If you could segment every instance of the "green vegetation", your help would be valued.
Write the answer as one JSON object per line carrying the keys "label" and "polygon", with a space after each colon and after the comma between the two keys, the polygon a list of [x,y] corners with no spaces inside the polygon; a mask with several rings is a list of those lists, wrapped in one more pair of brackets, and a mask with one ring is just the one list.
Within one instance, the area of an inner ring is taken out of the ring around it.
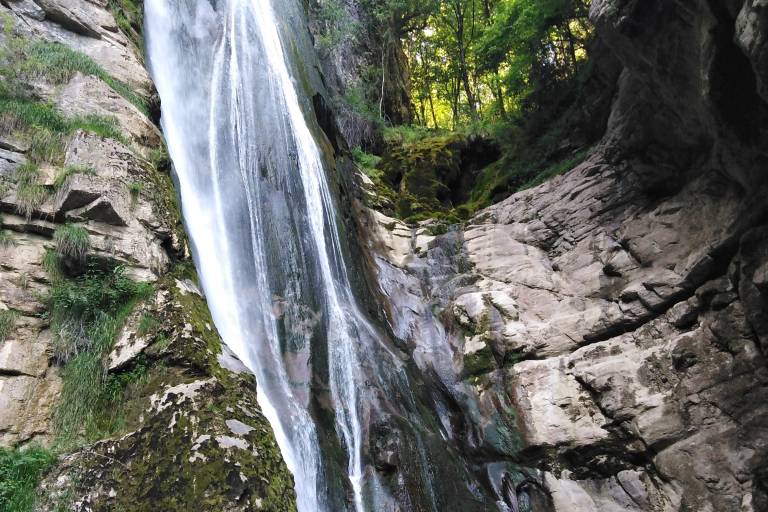
{"label": "green vegetation", "polygon": [[108,5],[114,16],[118,26],[124,34],[130,38],[130,39],[143,54],[144,51],[144,42],[142,34],[143,26],[143,9],[140,2],[133,0],[108,0]]}
{"label": "green vegetation", "polygon": [[143,183],[138,181],[134,181],[128,184],[128,189],[131,196],[134,201],[138,200],[144,187]]}
{"label": "green vegetation", "polygon": [[78,439],[91,440],[102,438],[117,429],[118,418],[113,414],[115,391],[115,382],[110,383],[104,368],[104,361],[127,317],[138,302],[147,298],[152,292],[152,286],[144,283],[137,283],[128,278],[123,267],[101,268],[92,264],[84,275],[74,279],[58,279],[54,281],[48,301],[49,318],[54,337],[55,357],[63,367],[62,373],[64,384],[56,416],[57,429],[63,443],[73,442]]}
{"label": "green vegetation", "polygon": [[159,320],[153,315],[149,314],[145,314],[141,316],[137,329],[136,336],[143,337],[151,334],[155,334],[159,330],[160,324]]}
{"label": "green vegetation", "polygon": [[45,253],[42,258],[41,264],[52,282],[57,281],[63,277],[63,268],[61,256],[56,251],[48,249]]}
{"label": "green vegetation", "polygon": [[14,35],[12,31],[6,31],[9,51],[4,54],[5,65],[0,69],[0,75],[12,80],[44,79],[53,84],[63,84],[69,82],[76,73],[93,76],[100,79],[144,113],[149,111],[146,101],[139,96],[127,85],[111,76],[98,64],[91,58],[60,43],[38,40],[30,40],[26,38]]}
{"label": "green vegetation", "polygon": [[[364,172],[376,182],[377,192],[394,205],[390,209],[401,218],[412,220],[448,215],[460,219],[517,191],[533,186],[581,162],[602,132],[588,127],[580,108],[593,70],[588,57],[593,30],[588,19],[590,0],[376,0],[365,0],[364,6],[372,14],[375,26],[368,33],[380,58],[345,95],[346,106],[381,129],[383,137],[358,137],[362,146],[353,149],[353,157]],[[455,179],[457,153],[439,150],[440,140],[454,136],[477,140],[495,140],[499,149],[497,162],[485,162],[485,169],[467,168],[462,154],[461,179]],[[338,14],[340,2],[332,0],[317,15],[323,22],[320,28],[329,31],[344,25]],[[400,159],[398,174],[408,178],[388,181],[393,159]]]}
{"label": "green vegetation", "polygon": [[[40,183],[40,166],[47,164],[62,167],[67,143],[78,130],[127,143],[115,119],[96,115],[65,116],[52,104],[39,101],[28,96],[28,89],[23,84],[29,80],[42,78],[54,84],[66,83],[76,72],[97,76],[138,107],[146,111],[147,107],[142,100],[125,85],[110,76],[90,58],[61,44],[24,38],[13,34],[13,22],[6,15],[4,19],[5,44],[0,51],[0,135],[17,139],[27,144],[30,149],[26,152],[27,162],[16,170],[15,176],[18,213],[29,218],[50,197],[51,191]],[[89,172],[81,168],[64,168],[57,177],[53,187],[61,187],[69,176],[78,172]]]}
{"label": "green vegetation", "polygon": [[368,177],[372,179],[379,178],[381,174],[377,167],[381,160],[381,157],[367,153],[358,147],[352,150],[352,156],[355,161]]}
{"label": "green vegetation", "polygon": [[15,175],[15,180],[17,185],[16,192],[16,208],[18,213],[24,216],[29,220],[36,209],[43,204],[49,196],[49,192],[40,182],[40,170],[38,165],[32,162],[28,162],[16,168]]}
{"label": "green vegetation", "polygon": [[0,248],[6,248],[11,247],[15,244],[13,238],[7,230],[0,230]]}
{"label": "green vegetation", "polygon": [[40,446],[29,446],[31,447],[12,449],[0,448],[0,510],[11,512],[32,512],[36,499],[36,487],[41,479],[57,460],[56,455]]}
{"label": "green vegetation", "polygon": [[59,170],[54,181],[54,189],[58,190],[62,189],[71,177],[78,174],[87,175],[95,175],[96,171],[92,166],[82,165],[68,165]]}
{"label": "green vegetation", "polygon": [[31,144],[27,156],[32,162],[39,164],[47,162],[57,165],[62,164],[66,143],[78,129],[100,136],[117,140],[123,143],[127,142],[120,132],[117,121],[113,118],[91,115],[68,118],[64,116],[51,104],[38,102],[19,97],[4,95],[0,91],[0,135],[14,135],[24,139]]}
{"label": "green vegetation", "polygon": [[84,261],[88,251],[90,250],[90,239],[87,230],[83,227],[70,224],[66,224],[58,227],[55,232],[53,237],[57,252],[62,258],[70,258],[77,261]]}
{"label": "green vegetation", "polygon": [[5,341],[11,333],[12,333],[19,315],[16,311],[12,310],[0,310],[0,342]]}

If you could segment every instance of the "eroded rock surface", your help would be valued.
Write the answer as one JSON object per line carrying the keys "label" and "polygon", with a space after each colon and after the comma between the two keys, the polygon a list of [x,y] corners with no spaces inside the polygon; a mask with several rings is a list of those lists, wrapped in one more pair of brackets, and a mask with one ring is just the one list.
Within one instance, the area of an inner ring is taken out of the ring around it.
{"label": "eroded rock surface", "polygon": [[[360,207],[361,229],[367,236],[387,318],[425,375],[436,375],[456,408],[446,415],[447,432],[469,459],[475,461],[500,501],[512,510],[561,511],[768,511],[768,369],[766,365],[766,263],[768,256],[765,220],[766,160],[765,105],[765,6],[760,2],[625,2],[593,1],[591,13],[600,34],[624,66],[606,137],[588,160],[566,174],[484,210],[466,224],[434,237],[434,225],[412,226]],[[739,85],[723,73],[742,73]]]}

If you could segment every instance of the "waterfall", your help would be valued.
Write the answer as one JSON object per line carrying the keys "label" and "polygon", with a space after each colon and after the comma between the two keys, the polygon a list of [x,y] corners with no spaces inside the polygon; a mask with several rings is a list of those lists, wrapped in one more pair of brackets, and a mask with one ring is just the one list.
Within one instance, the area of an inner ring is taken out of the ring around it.
{"label": "waterfall", "polygon": [[[309,121],[307,99],[294,78],[296,47],[288,37],[288,12],[298,12],[298,6],[286,1],[279,10],[270,0],[145,0],[147,43],[151,72],[162,100],[162,125],[174,166],[185,220],[200,277],[215,323],[226,343],[257,377],[261,407],[273,426],[284,457],[295,479],[300,511],[340,510],[339,500],[332,502],[328,471],[330,464],[321,449],[323,433],[312,410],[314,401],[330,400],[335,420],[335,441],[345,456],[347,486],[354,496],[350,509],[377,510],[385,493],[374,471],[367,471],[363,456],[367,424],[381,396],[392,396],[393,385],[404,403],[413,402],[401,360],[379,339],[380,335],[361,312],[350,285],[336,211],[317,137],[316,120]],[[318,384],[318,376],[327,373],[327,380]]]}

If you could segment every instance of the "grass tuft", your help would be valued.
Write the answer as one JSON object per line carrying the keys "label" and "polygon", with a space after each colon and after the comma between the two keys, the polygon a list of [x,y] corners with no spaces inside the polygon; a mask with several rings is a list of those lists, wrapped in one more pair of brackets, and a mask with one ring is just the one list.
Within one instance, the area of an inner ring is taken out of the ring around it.
{"label": "grass tuft", "polygon": [[19,316],[17,312],[13,310],[2,310],[0,313],[0,342],[5,341],[13,331],[17,320]]}
{"label": "grass tuft", "polygon": [[160,327],[160,323],[158,319],[153,315],[149,314],[144,314],[141,318],[138,325],[136,335],[139,337],[143,337],[152,334],[156,333]]}
{"label": "grass tuft", "polygon": [[57,460],[56,456],[51,452],[39,446],[31,446],[21,449],[14,449],[0,448],[0,510],[11,512],[28,512],[32,510],[35,503],[37,485],[41,479]]}
{"label": "grass tuft", "polygon": [[16,192],[16,209],[19,214],[25,216],[28,221],[36,209],[42,205],[50,195],[48,191],[40,182],[40,169],[38,165],[32,162],[28,162],[18,167],[15,172]]}
{"label": "grass tuft", "polygon": [[144,188],[144,184],[138,181],[134,181],[128,184],[128,189],[131,196],[134,201],[138,200],[139,197]]}
{"label": "grass tuft", "polygon": [[86,229],[80,226],[70,224],[66,224],[57,228],[54,235],[54,241],[58,254],[64,258],[70,258],[79,261],[83,261],[91,247],[89,235]]}
{"label": "grass tuft", "polygon": [[54,181],[54,189],[59,190],[63,189],[66,184],[72,176],[79,174],[86,175],[95,175],[96,171],[92,166],[82,165],[70,165],[62,168],[57,174]]}
{"label": "grass tuft", "polygon": [[64,274],[61,256],[56,251],[48,249],[45,253],[42,258],[41,264],[47,273],[52,282],[57,281],[62,278]]}
{"label": "grass tuft", "polygon": [[14,246],[15,242],[13,238],[7,230],[0,230],[0,248],[9,248]]}

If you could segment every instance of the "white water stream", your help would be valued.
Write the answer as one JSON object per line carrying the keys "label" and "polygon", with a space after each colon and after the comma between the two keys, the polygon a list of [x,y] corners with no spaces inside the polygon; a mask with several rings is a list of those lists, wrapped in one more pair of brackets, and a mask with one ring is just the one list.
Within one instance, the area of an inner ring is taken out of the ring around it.
{"label": "white water stream", "polygon": [[[327,391],[334,410],[337,436],[347,458],[347,474],[354,496],[353,509],[363,511],[365,475],[363,458],[364,425],[372,399],[364,397],[362,367],[370,363],[371,351],[382,352],[373,328],[359,311],[346,273],[334,205],[326,177],[321,152],[306,119],[289,58],[294,50],[283,40],[285,27],[269,0],[145,0],[147,45],[152,74],[162,100],[162,124],[177,176],[185,222],[193,244],[196,263],[213,318],[225,342],[257,377],[261,406],[273,426],[284,457],[295,479],[300,511],[311,512],[333,509],[329,501],[318,430],[309,408],[318,369],[313,367],[313,343],[327,344]],[[374,475],[368,475],[372,496],[379,487]],[[397,369],[396,357],[387,363]]]}

